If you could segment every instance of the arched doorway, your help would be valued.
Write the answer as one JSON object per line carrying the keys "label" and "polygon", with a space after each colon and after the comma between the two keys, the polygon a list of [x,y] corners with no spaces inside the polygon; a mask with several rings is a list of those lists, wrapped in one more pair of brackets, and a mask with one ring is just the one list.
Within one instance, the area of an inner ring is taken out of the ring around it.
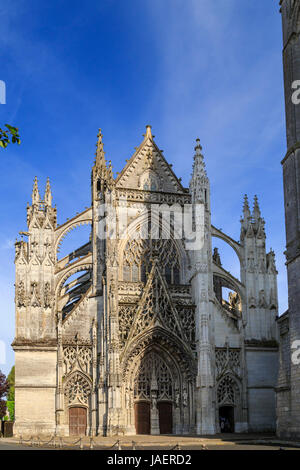
{"label": "arched doorway", "polygon": [[218,407],[219,415],[220,432],[224,432],[235,433],[235,424],[238,419],[240,415],[241,407],[241,403],[240,388],[237,382],[231,374],[226,374],[219,382],[217,390]]}
{"label": "arched doorway", "polygon": [[175,387],[174,382],[174,378],[169,367],[164,360],[158,353],[152,351],[142,359],[134,380],[135,421],[135,425],[137,434],[171,434],[173,431],[173,409],[174,391]]}
{"label": "arched doorway", "polygon": [[234,433],[235,430],[234,425],[234,407],[232,406],[221,406],[219,409],[219,421],[221,433]]}
{"label": "arched doorway", "polygon": [[69,408],[69,435],[72,436],[77,436],[86,435],[87,421],[87,412],[86,408],[80,407],[73,407]]}

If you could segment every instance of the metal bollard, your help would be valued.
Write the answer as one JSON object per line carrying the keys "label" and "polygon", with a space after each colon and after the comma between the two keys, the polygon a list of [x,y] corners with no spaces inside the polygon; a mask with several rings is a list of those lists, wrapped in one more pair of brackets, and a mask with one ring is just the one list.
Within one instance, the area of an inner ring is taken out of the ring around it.
{"label": "metal bollard", "polygon": [[134,441],[132,441],[132,450],[136,450],[136,442]]}
{"label": "metal bollard", "polygon": [[59,442],[59,447],[62,448],[63,446],[63,441],[62,437],[60,437]]}
{"label": "metal bollard", "polygon": [[19,444],[22,445],[22,435],[20,435],[20,439]]}
{"label": "metal bollard", "polygon": [[83,447],[82,436],[81,438],[80,436],[80,448],[82,451]]}
{"label": "metal bollard", "polygon": [[117,441],[118,446],[118,450],[119,450],[123,449],[121,447],[120,440]]}
{"label": "metal bollard", "polygon": [[91,436],[90,441],[90,449],[92,450],[94,448],[93,439]]}

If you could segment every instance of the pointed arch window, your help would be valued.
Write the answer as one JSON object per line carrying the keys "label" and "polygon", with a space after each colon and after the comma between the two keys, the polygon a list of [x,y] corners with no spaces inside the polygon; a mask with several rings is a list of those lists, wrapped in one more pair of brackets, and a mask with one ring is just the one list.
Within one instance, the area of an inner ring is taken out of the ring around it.
{"label": "pointed arch window", "polygon": [[180,284],[180,265],[178,252],[174,242],[172,239],[144,240],[135,238],[127,241],[124,251],[123,266],[123,281],[132,282],[146,282],[147,276],[151,269],[152,265],[152,258],[154,252],[159,255],[159,259],[158,263],[162,273],[165,277],[166,282],[169,284]]}

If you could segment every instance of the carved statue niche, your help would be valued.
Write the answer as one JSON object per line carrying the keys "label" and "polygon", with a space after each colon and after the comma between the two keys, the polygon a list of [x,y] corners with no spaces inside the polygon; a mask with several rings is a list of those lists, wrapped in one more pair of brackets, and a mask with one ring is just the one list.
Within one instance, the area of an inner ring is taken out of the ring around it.
{"label": "carved statue niche", "polygon": [[52,304],[52,298],[50,282],[47,281],[45,284],[44,291],[44,307],[47,308],[51,308]]}
{"label": "carved statue niche", "polygon": [[249,308],[256,308],[256,301],[255,296],[254,298],[252,291],[250,294],[248,304],[249,302]]}
{"label": "carved statue niche", "polygon": [[180,393],[178,389],[175,392],[175,404],[176,408],[179,408],[180,406]]}
{"label": "carved statue niche", "polygon": [[186,407],[188,406],[188,395],[187,390],[188,389],[184,388],[183,393],[183,406]]}
{"label": "carved statue niche", "polygon": [[17,287],[17,303],[18,307],[25,307],[26,305],[26,299],[24,282],[22,281],[20,281]]}
{"label": "carved statue niche", "polygon": [[266,308],[267,306],[266,300],[265,297],[265,292],[264,290],[260,290],[259,295],[259,307],[262,308]]}
{"label": "carved statue niche", "polygon": [[40,299],[38,293],[38,283],[34,281],[34,282],[31,283],[31,306],[34,307],[40,307],[41,305]]}

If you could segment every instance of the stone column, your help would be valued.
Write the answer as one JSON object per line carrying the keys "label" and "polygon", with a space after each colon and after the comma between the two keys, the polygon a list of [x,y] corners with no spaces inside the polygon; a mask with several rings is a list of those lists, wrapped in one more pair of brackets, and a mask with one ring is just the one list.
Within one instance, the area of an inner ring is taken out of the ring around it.
{"label": "stone column", "polygon": [[58,312],[57,337],[58,344],[57,357],[57,380],[56,403],[56,431],[57,435],[65,435],[63,423],[64,407],[64,400],[62,380],[63,370],[63,356],[62,333],[62,313]]}
{"label": "stone column", "polygon": [[96,436],[96,429],[97,407],[97,391],[96,387],[97,375],[97,324],[95,320],[93,320],[92,333],[92,387],[91,408],[92,418],[90,434],[92,436]]}
{"label": "stone column", "polygon": [[154,369],[152,372],[151,387],[151,402],[150,417],[150,421],[151,429],[150,431],[151,435],[158,435],[160,434],[159,421],[159,415],[157,406],[158,386]]}
{"label": "stone column", "polygon": [[174,413],[173,426],[173,430],[174,434],[178,435],[182,434],[182,423],[180,409],[180,404],[181,402],[180,397],[180,393],[179,389],[176,389],[175,392],[175,398]]}

